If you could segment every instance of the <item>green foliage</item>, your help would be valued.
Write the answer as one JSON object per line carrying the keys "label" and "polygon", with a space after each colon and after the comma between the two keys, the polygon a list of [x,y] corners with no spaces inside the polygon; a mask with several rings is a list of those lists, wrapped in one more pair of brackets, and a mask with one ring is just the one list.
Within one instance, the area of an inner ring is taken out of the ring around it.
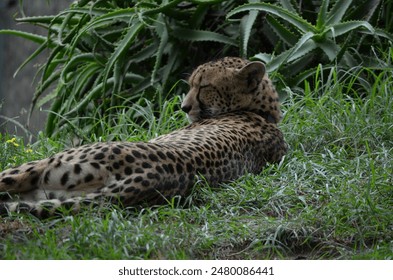
{"label": "green foliage", "polygon": [[320,64],[328,65],[348,69],[361,65],[369,67],[380,67],[380,61],[376,59],[370,59],[370,36],[373,48],[387,49],[383,41],[393,41],[393,35],[382,29],[374,27],[367,21],[382,9],[377,9],[383,1],[352,1],[342,0],[332,1],[331,6],[329,0],[317,1],[305,1],[311,11],[307,16],[301,14],[302,12],[301,2],[282,0],[281,5],[266,3],[251,3],[235,8],[226,15],[230,19],[235,15],[242,12],[261,11],[267,14],[266,18],[269,28],[267,32],[268,38],[276,48],[273,53],[258,53],[253,58],[264,61],[267,65],[268,72],[278,71],[282,79],[289,85],[296,86],[303,82],[306,78],[315,73],[315,67]]}
{"label": "green foliage", "polygon": [[[176,83],[181,77],[185,77],[198,64],[215,56],[218,48],[222,49],[222,55],[226,54],[228,50],[237,46],[237,35],[228,35],[225,31],[228,24],[224,23],[224,14],[212,17],[211,8],[224,11],[232,9],[234,5],[223,1],[195,1],[184,4],[179,1],[81,1],[73,3],[69,8],[53,16],[22,17],[17,19],[18,22],[38,25],[46,29],[48,34],[46,37],[13,30],[1,30],[0,34],[8,34],[22,37],[39,44],[38,48],[21,66],[16,73],[45,49],[51,49],[46,63],[40,67],[41,78],[32,102],[32,110],[47,103],[51,103],[46,129],[46,133],[50,136],[71,131],[81,139],[90,134],[100,135],[103,131],[95,124],[102,120],[114,126],[118,125],[121,108],[131,107],[140,102],[141,98],[146,98],[155,104],[157,109],[168,95],[177,95],[186,91],[185,83]],[[128,117],[133,118],[133,113],[130,109]],[[179,86],[172,89],[174,83]]]}

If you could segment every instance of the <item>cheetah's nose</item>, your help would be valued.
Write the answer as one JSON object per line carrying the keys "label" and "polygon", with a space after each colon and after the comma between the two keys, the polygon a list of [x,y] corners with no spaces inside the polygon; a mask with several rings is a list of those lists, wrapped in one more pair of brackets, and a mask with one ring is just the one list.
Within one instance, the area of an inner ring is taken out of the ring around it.
{"label": "cheetah's nose", "polygon": [[185,113],[189,113],[191,111],[192,107],[193,106],[187,105],[182,106],[181,108]]}

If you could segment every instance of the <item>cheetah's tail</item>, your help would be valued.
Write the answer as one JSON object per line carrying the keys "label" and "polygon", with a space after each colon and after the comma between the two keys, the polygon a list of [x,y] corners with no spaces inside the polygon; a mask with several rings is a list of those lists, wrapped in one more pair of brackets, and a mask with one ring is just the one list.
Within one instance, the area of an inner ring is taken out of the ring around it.
{"label": "cheetah's tail", "polygon": [[91,195],[84,197],[75,197],[65,200],[53,199],[43,200],[35,202],[20,201],[14,202],[4,202],[0,203],[0,216],[5,216],[10,215],[13,213],[29,213],[39,218],[43,219],[55,216],[60,216],[68,214],[75,214],[79,212],[82,207],[91,206],[98,206],[102,201],[96,199]]}

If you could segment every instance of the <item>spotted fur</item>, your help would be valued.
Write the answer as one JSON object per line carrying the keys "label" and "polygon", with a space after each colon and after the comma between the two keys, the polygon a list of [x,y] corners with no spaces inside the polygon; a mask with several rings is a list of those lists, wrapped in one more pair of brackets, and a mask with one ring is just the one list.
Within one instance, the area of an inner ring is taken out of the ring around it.
{"label": "spotted fur", "polygon": [[4,214],[9,212],[26,211],[40,217],[52,216],[59,208],[69,209],[73,212],[78,212],[83,204],[99,203],[103,199],[129,206],[147,203],[151,205],[161,203],[177,195],[186,196],[196,181],[197,176],[203,176],[208,183],[214,185],[236,179],[248,172],[259,173],[267,163],[275,163],[281,160],[287,149],[283,136],[277,125],[281,118],[278,95],[266,74],[264,65],[259,62],[251,62],[238,58],[230,57],[207,63],[198,67],[189,78],[190,90],[182,104],[182,108],[193,123],[181,129],[154,139],[146,143],[112,142],[91,144],[67,150],[45,159],[24,164],[0,173],[0,193],[3,193],[3,201],[0,205],[0,212]]}

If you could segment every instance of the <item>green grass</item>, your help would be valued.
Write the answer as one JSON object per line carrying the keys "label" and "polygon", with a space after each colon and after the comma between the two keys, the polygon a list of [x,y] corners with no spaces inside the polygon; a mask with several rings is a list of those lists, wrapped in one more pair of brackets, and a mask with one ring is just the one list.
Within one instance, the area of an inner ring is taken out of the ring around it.
{"label": "green grass", "polygon": [[[183,201],[174,200],[162,207],[123,210],[110,206],[97,210],[87,210],[78,215],[41,221],[27,215],[19,215],[3,218],[0,223],[0,259],[270,259],[393,259],[393,131],[393,71],[373,71],[365,69],[357,75],[374,75],[374,84],[356,83],[353,74],[332,72],[324,84],[317,76],[313,86],[306,84],[301,94],[290,91],[283,105],[285,116],[280,126],[290,147],[288,154],[280,164],[268,166],[260,175],[248,175],[232,183],[213,188],[201,182],[196,185],[191,196]],[[146,124],[141,126],[130,123],[125,113],[124,122],[127,127],[121,125],[108,129],[102,124],[106,133],[101,138],[91,137],[92,141],[118,138],[124,140],[145,140],[183,125],[185,121],[184,115],[176,112],[179,99],[169,100],[160,118],[151,117],[149,106],[139,107],[141,116],[146,118]],[[8,141],[10,136],[0,136],[0,168],[47,156],[61,149],[68,144],[42,138],[31,147],[25,147],[18,138],[15,143]]]}

